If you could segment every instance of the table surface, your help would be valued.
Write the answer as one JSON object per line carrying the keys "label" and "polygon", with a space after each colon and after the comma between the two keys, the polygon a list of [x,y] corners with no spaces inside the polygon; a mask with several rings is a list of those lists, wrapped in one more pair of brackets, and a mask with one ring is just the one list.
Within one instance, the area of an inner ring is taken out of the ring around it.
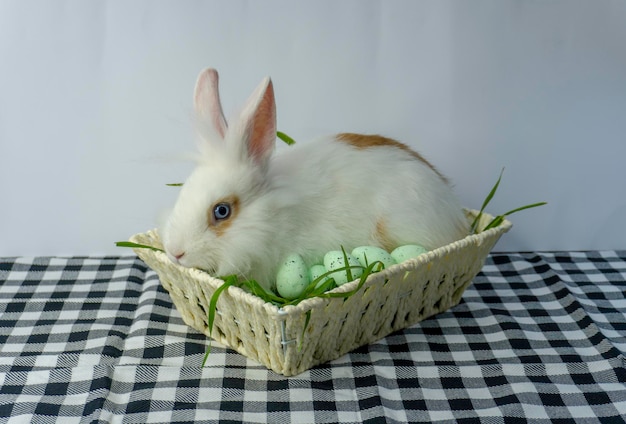
{"label": "table surface", "polygon": [[0,423],[53,422],[56,416],[63,423],[125,422],[132,423],[167,422],[299,422],[340,423],[476,422],[478,418],[490,423],[543,422],[623,422],[626,409],[626,251],[491,254],[459,305],[444,313],[292,378],[276,374],[231,350],[214,343],[206,368],[200,368],[207,344],[204,336],[185,325],[155,273],[136,257],[0,258]]}

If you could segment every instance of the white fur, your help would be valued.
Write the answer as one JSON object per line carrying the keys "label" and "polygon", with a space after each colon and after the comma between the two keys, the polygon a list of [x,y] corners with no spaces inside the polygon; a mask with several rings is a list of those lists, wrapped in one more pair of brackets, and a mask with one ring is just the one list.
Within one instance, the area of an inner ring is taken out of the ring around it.
{"label": "white fur", "polygon": [[[267,111],[273,108],[273,95],[267,79],[249,100],[239,120],[227,130],[224,140],[215,140],[215,132],[210,133],[201,157],[201,162],[182,187],[179,198],[162,232],[165,249],[172,260],[184,266],[201,268],[220,276],[234,274],[255,279],[267,288],[272,287],[278,264],[290,253],[301,253],[309,265],[320,262],[325,252],[343,247],[350,250],[359,245],[378,245],[377,223],[384,223],[387,235],[395,245],[415,243],[433,249],[462,238],[468,233],[468,225],[458,200],[449,185],[427,165],[401,149],[391,146],[381,146],[359,149],[334,137],[326,137],[307,143],[299,143],[272,155],[274,136],[266,157],[250,156],[245,143],[260,135],[250,133],[250,121],[262,116],[267,119]],[[207,215],[218,200],[234,195],[240,199],[240,208],[225,232],[219,236],[207,223]],[[262,104],[265,100],[265,112],[255,117],[255,108]],[[174,257],[184,253],[179,261]]]}

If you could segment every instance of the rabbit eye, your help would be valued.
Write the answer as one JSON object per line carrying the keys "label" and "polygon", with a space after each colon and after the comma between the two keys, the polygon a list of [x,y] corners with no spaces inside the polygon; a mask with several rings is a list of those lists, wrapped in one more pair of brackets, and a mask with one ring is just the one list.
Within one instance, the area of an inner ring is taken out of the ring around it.
{"label": "rabbit eye", "polygon": [[226,219],[231,215],[231,205],[227,203],[220,203],[214,206],[213,215],[216,221],[218,221]]}
{"label": "rabbit eye", "polygon": [[228,196],[230,197],[223,198],[213,204],[213,206],[207,209],[207,228],[212,231],[219,237],[225,234],[228,229],[233,222],[240,208],[240,202],[238,196]]}

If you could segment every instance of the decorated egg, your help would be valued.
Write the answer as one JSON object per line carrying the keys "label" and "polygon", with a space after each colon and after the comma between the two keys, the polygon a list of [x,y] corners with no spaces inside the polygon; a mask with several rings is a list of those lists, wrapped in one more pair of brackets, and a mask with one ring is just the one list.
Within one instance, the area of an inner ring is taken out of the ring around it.
{"label": "decorated egg", "polygon": [[276,288],[279,295],[287,299],[294,299],[301,295],[310,282],[309,277],[309,270],[305,263],[304,259],[298,254],[290,254],[280,266],[277,272],[276,283]]}
{"label": "decorated egg", "polygon": [[352,251],[352,255],[357,258],[359,262],[362,266],[366,267],[374,262],[379,261],[383,263],[385,269],[397,263],[390,253],[379,247],[373,246],[361,246],[356,248]]}
{"label": "decorated egg", "polygon": [[428,250],[421,246],[417,245],[403,245],[395,249],[391,252],[391,256],[395,259],[397,263],[403,262],[411,258],[414,258],[420,255],[428,252]]}
{"label": "decorated egg", "polygon": [[348,272],[345,267],[344,255],[342,251],[328,251],[324,257],[324,267],[329,271],[337,271],[329,275],[334,279],[336,284],[339,286],[358,278],[362,275],[363,271],[357,258],[356,258],[349,253],[346,253],[349,266],[356,266],[359,268],[350,268],[350,272],[352,273],[352,280],[348,279]]}

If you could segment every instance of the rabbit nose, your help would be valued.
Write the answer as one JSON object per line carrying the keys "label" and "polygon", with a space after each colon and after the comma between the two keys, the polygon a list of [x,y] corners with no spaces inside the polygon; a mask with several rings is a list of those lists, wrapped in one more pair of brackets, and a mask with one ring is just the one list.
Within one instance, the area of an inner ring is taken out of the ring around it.
{"label": "rabbit nose", "polygon": [[185,252],[171,252],[173,253],[168,253],[168,257],[169,257],[171,261],[177,264],[180,264],[180,260],[185,256]]}

